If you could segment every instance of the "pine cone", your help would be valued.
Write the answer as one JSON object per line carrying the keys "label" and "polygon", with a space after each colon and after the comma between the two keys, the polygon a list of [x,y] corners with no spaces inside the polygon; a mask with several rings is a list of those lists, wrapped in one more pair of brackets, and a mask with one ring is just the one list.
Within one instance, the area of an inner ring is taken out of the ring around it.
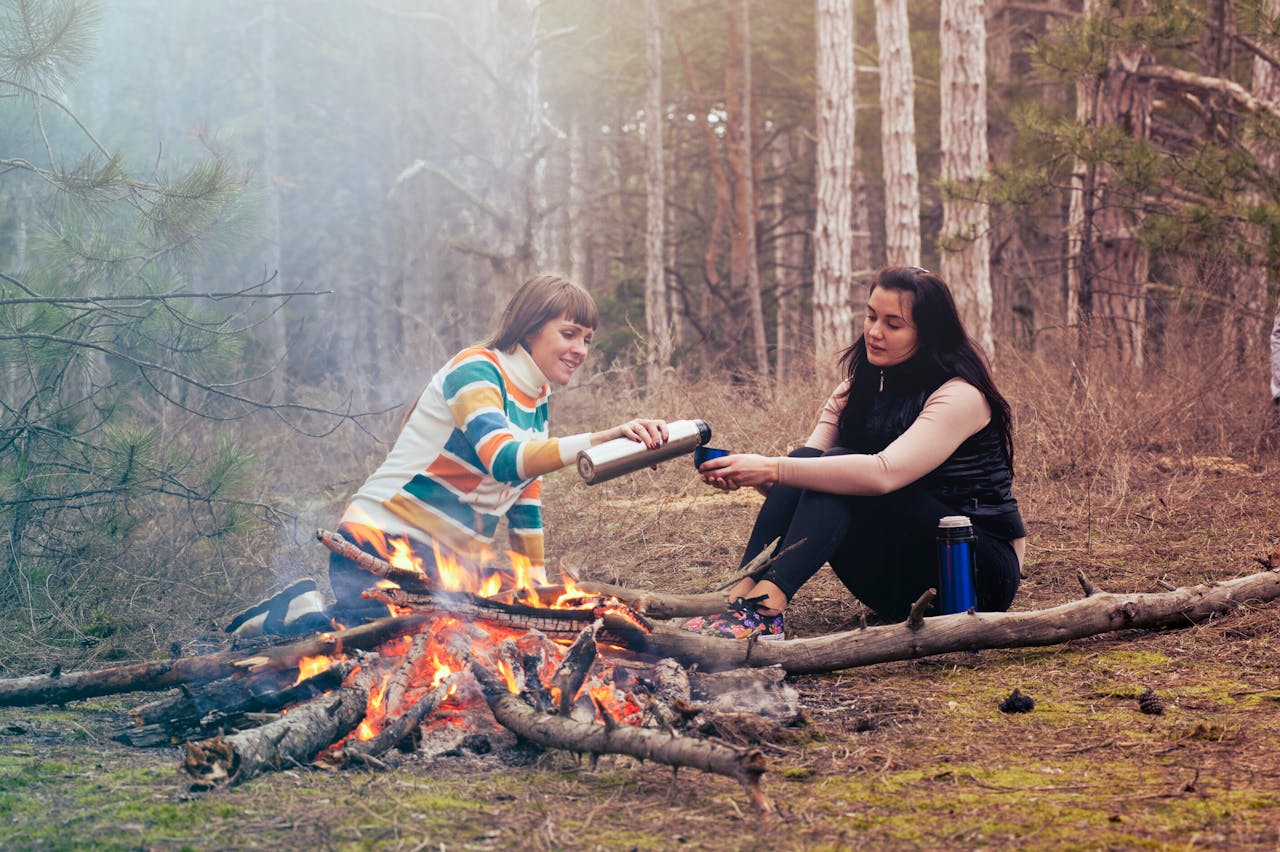
{"label": "pine cone", "polygon": [[1152,715],[1159,715],[1163,714],[1165,708],[1163,700],[1149,687],[1146,687],[1144,691],[1138,698],[1138,706],[1140,711],[1145,714]]}
{"label": "pine cone", "polygon": [[1006,713],[1024,713],[1032,711],[1035,705],[1034,700],[1028,696],[1022,695],[1019,689],[1015,688],[1010,695],[1001,701],[998,706],[1000,711]]}

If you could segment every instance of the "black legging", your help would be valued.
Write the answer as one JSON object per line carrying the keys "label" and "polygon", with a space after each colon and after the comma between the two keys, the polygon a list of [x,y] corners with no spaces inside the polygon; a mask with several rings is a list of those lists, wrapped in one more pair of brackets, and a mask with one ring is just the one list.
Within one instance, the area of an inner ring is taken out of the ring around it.
{"label": "black legging", "polygon": [[[854,596],[886,619],[905,618],[913,602],[928,588],[938,588],[935,541],[938,519],[958,513],[921,488],[912,485],[883,496],[846,496],[776,484],[770,490],[756,520],[742,562],[743,567],[775,538],[781,537],[780,550],[797,545],[780,557],[761,578],[777,585],[789,598],[827,562]],[[1019,584],[1021,566],[1010,543],[976,527],[976,588],[979,611],[1004,611],[1010,606]],[[790,453],[793,458],[849,454],[849,450],[837,447],[826,452],[805,446]]]}

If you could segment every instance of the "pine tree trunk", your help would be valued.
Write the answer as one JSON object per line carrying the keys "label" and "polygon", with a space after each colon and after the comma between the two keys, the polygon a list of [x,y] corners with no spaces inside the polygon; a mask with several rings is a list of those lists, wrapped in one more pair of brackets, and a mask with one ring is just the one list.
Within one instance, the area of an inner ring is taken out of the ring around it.
{"label": "pine tree trunk", "polygon": [[[1148,279],[1149,255],[1138,239],[1140,213],[1110,185],[1114,170],[1106,164],[1081,162],[1073,169],[1068,230],[1068,323],[1076,328],[1077,350],[1081,358],[1087,358],[1091,349],[1105,349],[1110,361],[1141,367],[1146,319],[1144,289]],[[1150,83],[1126,70],[1151,61],[1149,53],[1140,47],[1127,54],[1111,57],[1105,69],[1097,76],[1077,83],[1077,120],[1093,132],[1111,125],[1124,126],[1136,139],[1148,138],[1151,106]],[[1084,15],[1093,16],[1106,13],[1101,0],[1085,0]],[[1143,8],[1147,0],[1132,0],[1130,14]]]}
{"label": "pine tree trunk", "polygon": [[817,203],[814,227],[814,265],[813,324],[816,375],[829,381],[836,377],[838,354],[854,334],[854,317],[865,308],[865,297],[856,305],[853,287],[854,268],[854,209],[857,165],[855,140],[856,68],[854,53],[855,17],[853,0],[817,0],[817,76],[818,80],[816,193]]}
{"label": "pine tree trunk", "polygon": [[646,76],[647,90],[645,117],[646,240],[645,317],[647,339],[647,379],[650,389],[657,386],[670,362],[671,350],[670,320],[667,313],[668,301],[665,273],[665,188],[663,128],[665,123],[662,83],[661,0],[647,0]]}
{"label": "pine tree trunk", "polygon": [[988,173],[986,81],[986,31],[982,0],[943,0],[941,7],[941,174],[949,189],[944,194],[942,276],[949,283],[968,332],[990,357],[994,353],[991,323],[991,306],[989,210],[981,196],[979,183]]}
{"label": "pine tree trunk", "polygon": [[921,243],[920,226],[920,206],[914,112],[914,72],[909,37],[909,25],[905,0],[876,0],[877,39],[879,46],[879,65],[881,120],[881,141],[885,190],[885,252],[888,265],[911,266],[920,264]]}

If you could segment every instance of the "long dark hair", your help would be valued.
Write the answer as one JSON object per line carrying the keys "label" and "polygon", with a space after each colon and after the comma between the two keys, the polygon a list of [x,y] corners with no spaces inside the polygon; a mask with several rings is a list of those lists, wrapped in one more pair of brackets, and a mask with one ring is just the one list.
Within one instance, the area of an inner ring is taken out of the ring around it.
{"label": "long dark hair", "polygon": [[[979,390],[989,403],[993,425],[999,430],[1011,471],[1013,466],[1012,416],[1009,404],[996,387],[985,358],[965,330],[950,289],[939,276],[920,267],[886,267],[880,270],[870,292],[883,288],[908,296],[912,321],[918,333],[918,348],[908,361],[914,370],[946,378],[959,377]],[[878,369],[868,361],[864,336],[860,335],[842,354],[840,362],[841,372],[850,382],[845,412],[853,413],[869,405],[869,399],[879,375]]]}

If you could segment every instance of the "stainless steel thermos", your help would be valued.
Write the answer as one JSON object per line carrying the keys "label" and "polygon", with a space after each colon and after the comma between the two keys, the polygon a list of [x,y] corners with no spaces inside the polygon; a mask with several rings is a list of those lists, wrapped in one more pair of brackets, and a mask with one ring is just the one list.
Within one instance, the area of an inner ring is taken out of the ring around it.
{"label": "stainless steel thermos", "polygon": [[579,474],[588,485],[594,485],[693,451],[711,439],[711,428],[704,420],[680,420],[667,423],[668,441],[653,449],[647,448],[643,443],[624,437],[605,442],[579,452],[577,462]]}
{"label": "stainless steel thermos", "polygon": [[974,576],[976,563],[975,543],[976,537],[969,517],[957,516],[944,516],[939,520],[937,534],[937,557],[940,593],[939,614],[963,613],[977,606]]}

